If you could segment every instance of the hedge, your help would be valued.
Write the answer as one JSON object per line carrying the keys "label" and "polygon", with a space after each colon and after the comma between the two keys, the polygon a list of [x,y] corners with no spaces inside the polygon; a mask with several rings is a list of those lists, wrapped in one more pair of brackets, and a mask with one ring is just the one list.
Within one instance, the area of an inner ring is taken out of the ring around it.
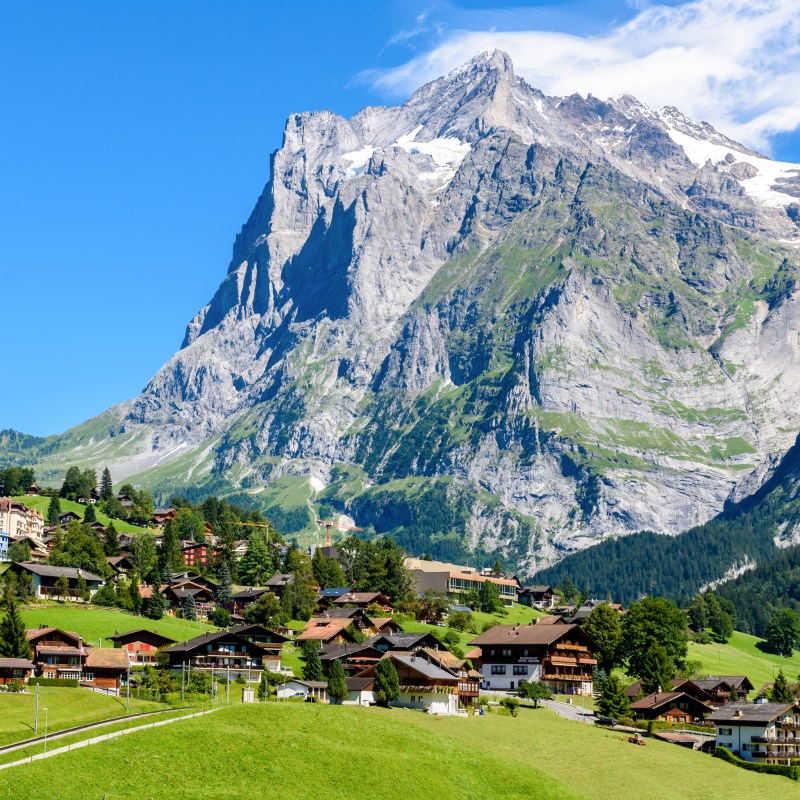
{"label": "hedge", "polygon": [[715,750],[715,756],[744,769],[761,773],[780,775],[795,780],[800,780],[800,767],[794,766],[754,763],[746,761],[734,755],[731,751],[724,747],[717,746]]}
{"label": "hedge", "polygon": [[79,681],[76,679],[41,678],[32,678],[28,681],[29,685],[49,686],[69,688],[79,688]]}

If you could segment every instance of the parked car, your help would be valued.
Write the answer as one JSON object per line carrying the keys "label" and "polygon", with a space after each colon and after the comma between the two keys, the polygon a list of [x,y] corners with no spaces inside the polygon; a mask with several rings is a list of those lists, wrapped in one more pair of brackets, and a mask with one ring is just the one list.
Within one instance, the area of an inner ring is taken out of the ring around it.
{"label": "parked car", "polygon": [[614,719],[609,717],[597,715],[596,719],[595,724],[599,725],[603,725],[612,727],[616,727],[619,723]]}

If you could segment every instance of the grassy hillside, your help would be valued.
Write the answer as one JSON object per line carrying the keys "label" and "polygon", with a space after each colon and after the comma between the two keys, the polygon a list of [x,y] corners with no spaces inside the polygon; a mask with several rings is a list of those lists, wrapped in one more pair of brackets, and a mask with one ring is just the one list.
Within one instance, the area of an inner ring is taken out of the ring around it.
{"label": "grassy hillside", "polygon": [[[109,799],[210,796],[222,798],[261,796],[267,786],[282,800],[324,797],[328,800],[348,800],[352,797],[426,799],[518,800],[591,798],[603,800],[761,798],[776,800],[796,798],[798,786],[787,779],[745,772],[708,756],[654,741],[644,749],[627,744],[623,735],[563,720],[546,710],[521,712],[517,719],[493,713],[481,718],[435,718],[416,712],[287,703],[231,707],[214,715],[124,737],[95,746],[0,773],[0,797],[10,791],[16,799],[99,800],[106,792]],[[202,758],[198,758],[198,742],[202,742]]]}
{"label": "grassy hillside", "polygon": [[746,674],[757,690],[765,682],[773,680],[779,669],[783,670],[789,680],[794,681],[800,673],[800,654],[796,651],[790,659],[761,651],[756,645],[761,641],[756,637],[736,631],[726,645],[715,644],[701,645],[690,642],[688,658],[702,661],[702,671],[714,675],[727,675]]}
{"label": "grassy hillside", "polygon": [[[47,518],[47,509],[51,498],[44,496],[30,496],[26,495],[12,498],[23,503],[30,508],[38,510]],[[60,506],[62,512],[72,511],[77,514],[82,518],[85,514],[86,506],[70,500],[60,499]],[[114,519],[113,522],[117,531],[131,533],[142,530],[142,528],[121,520]],[[97,520],[104,525],[108,525],[112,520],[98,510],[96,512]]]}
{"label": "grassy hillside", "polygon": [[[41,686],[39,701],[39,736],[44,733],[44,708],[48,708],[48,732],[53,732],[80,725],[125,715],[125,698],[113,697],[84,689],[47,687]],[[0,693],[0,746],[33,737],[33,729],[35,710],[35,698],[33,692],[29,694]],[[131,713],[163,709],[163,704],[131,698],[130,705]]]}
{"label": "grassy hillside", "polygon": [[45,625],[79,633],[85,641],[97,645],[102,637],[102,646],[111,646],[108,637],[114,635],[117,631],[121,633],[141,628],[157,631],[178,641],[183,641],[206,632],[217,629],[200,622],[193,622],[166,616],[157,621],[137,616],[115,609],[77,604],[53,604],[26,605],[22,610],[23,621],[30,628]]}

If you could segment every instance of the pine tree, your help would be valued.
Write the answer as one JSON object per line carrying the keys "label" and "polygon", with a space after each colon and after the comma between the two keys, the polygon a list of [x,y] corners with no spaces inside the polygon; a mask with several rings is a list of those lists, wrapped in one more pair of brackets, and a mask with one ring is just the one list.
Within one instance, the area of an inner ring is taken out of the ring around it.
{"label": "pine tree", "polygon": [[305,662],[302,669],[303,679],[309,681],[320,681],[324,680],[324,675],[319,654],[318,647],[308,648],[305,654]]}
{"label": "pine tree", "polygon": [[60,500],[58,494],[54,492],[49,501],[47,513],[48,526],[58,526],[60,523],[59,515],[61,512]]}
{"label": "pine tree", "polygon": [[656,644],[651,646],[644,658],[642,674],[640,676],[642,687],[647,694],[658,692],[667,692],[672,690],[672,682],[674,675],[673,666],[664,647]]}
{"label": "pine tree", "polygon": [[181,566],[181,558],[180,543],[177,532],[172,520],[167,520],[162,531],[162,539],[159,551],[159,567],[163,573],[169,570],[170,573]]}
{"label": "pine tree", "polygon": [[329,697],[334,700],[340,702],[348,697],[345,674],[342,665],[339,659],[334,659],[329,671],[327,692]]}
{"label": "pine tree", "polygon": [[150,619],[159,620],[163,617],[166,609],[166,605],[165,600],[158,586],[153,586],[152,595],[146,600],[144,611],[146,617]]}
{"label": "pine tree", "polygon": [[196,604],[193,595],[189,594],[185,598],[182,603],[182,614],[184,619],[192,621],[195,621],[197,617]]}
{"label": "pine tree", "polygon": [[90,503],[86,507],[84,514],[83,521],[84,524],[88,524],[93,523],[97,521],[96,512],[94,504]]}
{"label": "pine tree", "polygon": [[111,499],[114,497],[112,476],[107,466],[105,467],[102,473],[100,485],[100,498],[105,501]]}
{"label": "pine tree", "polygon": [[789,703],[794,702],[795,698],[793,693],[785,676],[782,669],[780,669],[772,687],[768,692],[768,698],[771,702],[780,703]]}
{"label": "pine tree", "polygon": [[90,597],[90,594],[86,580],[82,573],[77,577],[76,586],[76,598],[88,601]]}
{"label": "pine tree", "polygon": [[630,702],[625,693],[624,688],[618,677],[613,674],[608,677],[603,691],[596,703],[598,711],[603,715],[611,718],[617,720],[630,716]]}
{"label": "pine tree", "polygon": [[400,696],[400,688],[398,675],[395,667],[390,658],[386,657],[379,661],[375,671],[375,694],[378,705],[386,707]]}
{"label": "pine tree", "polygon": [[131,607],[133,611],[138,613],[142,607],[142,601],[137,574],[134,571],[130,576],[128,586],[128,593]]}
{"label": "pine tree", "polygon": [[113,522],[110,522],[106,529],[104,536],[103,546],[107,557],[114,557],[120,554],[119,538]]}
{"label": "pine tree", "polygon": [[233,592],[232,588],[233,584],[228,562],[223,560],[220,564],[217,573],[218,586],[216,590],[216,601],[220,607],[226,607],[233,601]]}
{"label": "pine tree", "polygon": [[239,579],[245,586],[259,586],[274,573],[274,562],[260,531],[256,531],[250,537],[247,548],[239,564]]}
{"label": "pine tree", "polygon": [[5,615],[0,622],[0,656],[7,658],[31,659],[31,649],[26,634],[26,628],[18,609],[13,595],[9,594],[5,602]]}

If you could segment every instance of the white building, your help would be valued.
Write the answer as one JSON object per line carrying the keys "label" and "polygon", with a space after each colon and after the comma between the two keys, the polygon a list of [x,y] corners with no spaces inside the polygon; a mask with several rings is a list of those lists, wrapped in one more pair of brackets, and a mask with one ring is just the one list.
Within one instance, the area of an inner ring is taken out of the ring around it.
{"label": "white building", "polygon": [[793,759],[800,758],[800,706],[794,703],[757,702],[755,703],[730,703],[707,716],[707,720],[714,723],[716,731],[716,746],[726,748],[742,759],[756,763],[789,765]]}

